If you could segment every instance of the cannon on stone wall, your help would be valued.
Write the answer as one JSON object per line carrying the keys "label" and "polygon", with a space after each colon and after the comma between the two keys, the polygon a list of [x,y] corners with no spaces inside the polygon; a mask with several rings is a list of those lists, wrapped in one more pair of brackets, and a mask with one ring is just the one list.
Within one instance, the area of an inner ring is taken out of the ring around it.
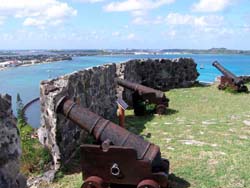
{"label": "cannon on stone wall", "polygon": [[220,64],[219,62],[215,61],[212,65],[218,69],[218,70],[224,75],[220,77],[220,82],[218,88],[223,90],[224,89],[228,88],[228,87],[234,90],[234,91],[241,92],[248,92],[248,88],[244,85],[244,80],[239,77],[238,77],[228,70],[221,65]]}
{"label": "cannon on stone wall", "polygon": [[56,112],[63,115],[93,136],[101,144],[97,145],[85,144],[81,146],[81,163],[84,183],[83,183],[82,188],[94,188],[123,187],[152,188],[166,188],[168,184],[169,162],[161,157],[160,148],[138,136],[90,111],[86,108],[81,107],[65,96],[58,101],[56,108]]}
{"label": "cannon on stone wall", "polygon": [[118,79],[117,77],[116,82],[117,84],[123,87],[133,91],[132,97],[133,101],[133,106],[135,114],[136,115],[144,115],[145,113],[145,106],[141,105],[142,101],[146,101],[148,102],[156,105],[156,113],[159,114],[164,114],[166,111],[167,106],[168,108],[169,99],[166,97],[164,92],[139,84],[135,83],[126,80]]}

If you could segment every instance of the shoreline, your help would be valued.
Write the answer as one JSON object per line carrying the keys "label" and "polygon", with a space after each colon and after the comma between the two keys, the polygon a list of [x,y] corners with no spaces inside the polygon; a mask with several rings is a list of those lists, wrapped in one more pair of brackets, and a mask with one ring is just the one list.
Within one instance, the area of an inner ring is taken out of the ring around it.
{"label": "shoreline", "polygon": [[72,59],[70,60],[65,60],[51,61],[44,61],[37,63],[32,63],[22,64],[12,67],[8,67],[0,68],[0,71],[4,71],[10,69],[21,67],[27,67],[36,65],[47,64],[58,62],[65,61],[72,61]]}

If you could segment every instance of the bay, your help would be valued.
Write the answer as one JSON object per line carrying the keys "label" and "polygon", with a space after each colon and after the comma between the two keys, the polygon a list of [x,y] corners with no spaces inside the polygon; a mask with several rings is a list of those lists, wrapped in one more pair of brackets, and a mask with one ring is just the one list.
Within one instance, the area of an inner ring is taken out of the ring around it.
{"label": "bay", "polygon": [[[218,61],[229,70],[237,75],[250,75],[250,56],[242,55],[221,55],[201,54],[197,55],[193,54],[182,54],[174,55],[170,54],[168,55],[131,55],[109,56],[94,56],[74,57],[72,61],[52,62],[54,63],[39,64],[30,66],[13,68],[2,71],[0,71],[0,93],[7,93],[11,95],[13,99],[13,110],[16,114],[16,97],[18,92],[20,94],[24,104],[35,98],[39,96],[39,86],[41,81],[53,78],[79,70],[84,69],[91,67],[109,63],[114,63],[123,62],[131,59],[152,58],[172,58],[189,57],[194,59],[197,64],[197,69],[200,74],[198,80],[206,82],[213,82],[217,76],[221,74],[216,68],[212,66],[212,62],[216,60]],[[40,108],[39,103],[36,103],[27,110],[27,114],[28,120],[31,125],[35,127],[39,127],[40,123]]]}

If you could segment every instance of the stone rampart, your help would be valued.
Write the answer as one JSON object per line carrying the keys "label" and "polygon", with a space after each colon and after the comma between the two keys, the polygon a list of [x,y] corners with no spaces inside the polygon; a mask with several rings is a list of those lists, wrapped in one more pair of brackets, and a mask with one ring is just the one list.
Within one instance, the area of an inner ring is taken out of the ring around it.
{"label": "stone rampart", "polygon": [[20,167],[19,162],[21,154],[21,148],[20,141],[19,132],[16,125],[17,124],[16,119],[12,113],[11,104],[11,97],[8,95],[0,95],[0,188],[22,188],[26,187],[26,181],[23,175],[19,173]]}
{"label": "stone rampart", "polygon": [[42,82],[40,87],[41,113],[41,127],[38,132],[40,142],[48,147],[51,151],[55,165],[55,169],[59,168],[61,163],[65,164],[69,161],[71,157],[75,155],[76,150],[79,146],[86,136],[84,131],[82,131],[74,124],[60,115],[55,114],[56,101],[61,97],[66,95],[82,106],[88,108],[92,111],[102,116],[107,119],[112,119],[116,118],[116,114],[117,106],[116,102],[117,96],[122,95],[129,102],[131,99],[130,92],[116,85],[114,81],[116,77],[122,78],[149,86],[158,89],[165,91],[172,88],[187,87],[192,85],[196,80],[198,75],[195,62],[191,59],[181,59],[183,58],[171,60],[165,59],[160,59],[153,60],[149,59],[145,60],[132,60],[125,63],[104,65],[80,71],[51,80]]}

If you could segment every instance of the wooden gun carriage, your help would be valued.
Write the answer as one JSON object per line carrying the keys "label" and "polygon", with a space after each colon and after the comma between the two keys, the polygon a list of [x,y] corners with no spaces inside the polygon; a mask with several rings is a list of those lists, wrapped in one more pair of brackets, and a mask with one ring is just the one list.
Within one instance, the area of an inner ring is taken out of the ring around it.
{"label": "wooden gun carriage", "polygon": [[64,97],[57,102],[56,112],[63,115],[75,123],[82,129],[86,130],[89,134],[93,135],[100,144],[96,145],[87,144],[81,145],[81,162],[84,182],[81,188],[105,188],[124,187],[151,188],[166,188],[168,184],[169,162],[161,157],[160,148],[138,136],[90,111],[86,108],[81,107],[66,97]]}
{"label": "wooden gun carriage", "polygon": [[244,80],[238,77],[228,70],[223,67],[223,66],[218,63],[220,62],[214,61],[212,65],[218,69],[218,70],[224,75],[220,77],[220,83],[218,87],[219,89],[223,90],[229,87],[235,91],[240,92],[248,92],[248,88],[244,85]]}

